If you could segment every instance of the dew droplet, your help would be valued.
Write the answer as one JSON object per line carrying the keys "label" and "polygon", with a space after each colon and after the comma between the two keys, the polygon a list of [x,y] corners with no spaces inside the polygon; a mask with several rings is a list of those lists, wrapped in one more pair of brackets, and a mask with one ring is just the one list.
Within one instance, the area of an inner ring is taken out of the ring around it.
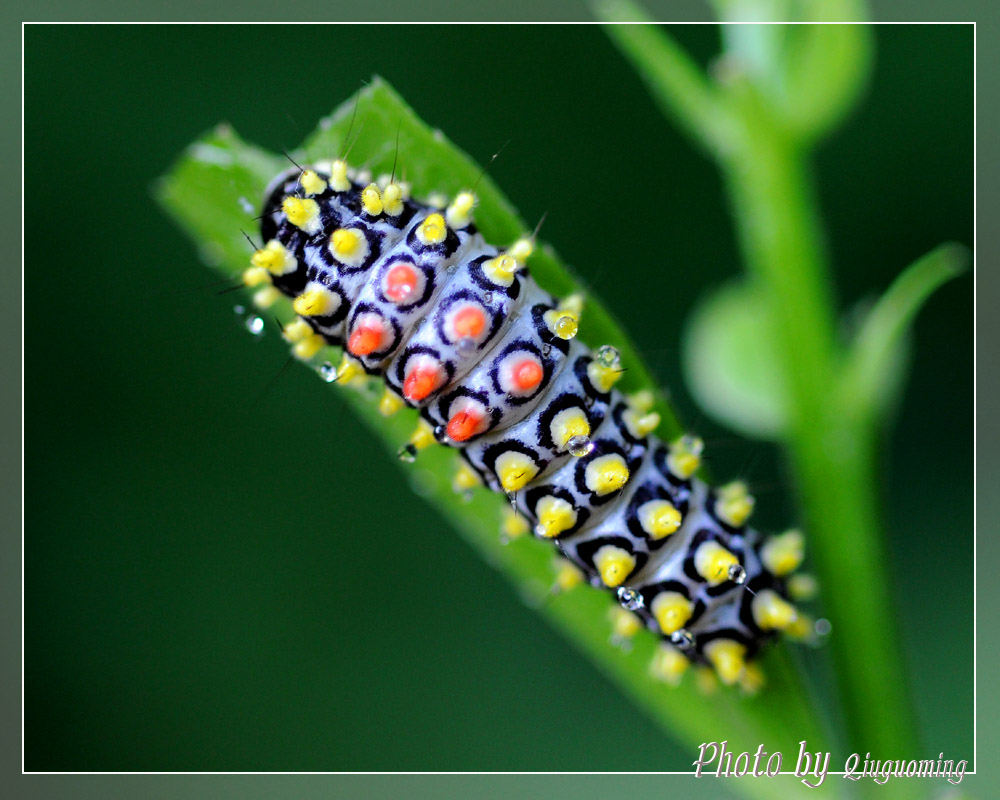
{"label": "dew droplet", "polygon": [[617,589],[617,597],[620,604],[629,611],[636,611],[644,607],[644,601],[642,595],[633,589],[624,586]]}
{"label": "dew droplet", "polygon": [[597,350],[596,357],[598,363],[602,366],[609,369],[618,367],[620,363],[620,354],[618,350],[612,346],[608,345],[604,345]]}
{"label": "dew droplet", "polygon": [[335,366],[329,362],[325,362],[317,368],[317,372],[323,381],[329,383],[336,381],[337,377],[337,370]]}
{"label": "dew droplet", "polygon": [[829,635],[832,629],[832,626],[829,620],[825,618],[816,619],[814,626],[815,634],[820,637],[825,637]]}
{"label": "dew droplet", "polygon": [[558,318],[555,324],[555,334],[560,338],[564,340],[569,340],[575,337],[578,331],[578,324],[572,316],[565,315]]}
{"label": "dew droplet", "polygon": [[433,428],[433,434],[436,439],[440,440],[444,438],[446,433],[446,427],[442,425],[438,425]]}
{"label": "dew droplet", "polygon": [[589,394],[584,397],[584,403],[587,408],[592,408],[595,403],[595,398]]}
{"label": "dew droplet", "polygon": [[728,579],[738,585],[743,585],[746,579],[746,571],[740,564],[734,564],[729,567],[728,574]]}
{"label": "dew droplet", "polygon": [[474,354],[477,348],[475,340],[470,337],[462,337],[457,343],[456,348],[458,355],[464,358],[468,358]]}
{"label": "dew droplet", "polygon": [[576,457],[582,457],[587,455],[592,452],[595,446],[593,441],[587,436],[583,435],[577,435],[572,437],[567,441],[566,448],[570,454]]}
{"label": "dew droplet", "polygon": [[551,345],[547,344],[542,344],[541,351],[543,356],[548,357],[551,353]]}
{"label": "dew droplet", "polygon": [[397,450],[397,455],[400,461],[407,463],[415,463],[417,456],[417,448],[412,444],[406,444]]}
{"label": "dew droplet", "polygon": [[493,293],[488,291],[484,294],[483,299],[485,304],[488,305],[492,304],[493,300]]}
{"label": "dew droplet", "polygon": [[678,649],[682,651],[687,651],[692,649],[696,642],[692,633],[686,629],[683,628],[673,632],[670,636],[671,643]]}
{"label": "dew droplet", "polygon": [[245,321],[245,328],[254,336],[260,336],[264,333],[265,327],[264,320],[258,316],[254,315],[249,317]]}

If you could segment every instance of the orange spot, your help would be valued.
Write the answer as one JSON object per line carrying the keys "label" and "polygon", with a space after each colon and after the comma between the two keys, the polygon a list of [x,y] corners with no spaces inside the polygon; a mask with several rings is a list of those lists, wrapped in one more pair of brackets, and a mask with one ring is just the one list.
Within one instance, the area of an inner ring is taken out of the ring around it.
{"label": "orange spot", "polygon": [[486,319],[481,309],[475,306],[465,306],[456,312],[453,318],[453,328],[456,339],[470,337],[477,340],[482,334],[486,325]]}
{"label": "orange spot", "polygon": [[411,298],[419,282],[419,277],[414,267],[407,264],[396,264],[386,274],[384,282],[384,294],[392,302],[400,304]]}
{"label": "orange spot", "polygon": [[357,356],[364,356],[376,351],[379,347],[382,341],[385,329],[383,323],[376,319],[363,321],[352,331],[347,345],[350,352]]}
{"label": "orange spot", "polygon": [[486,418],[475,409],[464,409],[451,417],[447,426],[447,436],[454,441],[461,442],[467,440],[480,431]]}
{"label": "orange spot", "polygon": [[512,380],[517,389],[524,391],[528,391],[538,386],[541,382],[544,374],[543,369],[537,360],[533,359],[526,359],[516,364],[512,372]]}
{"label": "orange spot", "polygon": [[403,395],[412,402],[418,402],[426,398],[437,389],[442,377],[442,372],[440,366],[418,365],[407,373],[403,387]]}

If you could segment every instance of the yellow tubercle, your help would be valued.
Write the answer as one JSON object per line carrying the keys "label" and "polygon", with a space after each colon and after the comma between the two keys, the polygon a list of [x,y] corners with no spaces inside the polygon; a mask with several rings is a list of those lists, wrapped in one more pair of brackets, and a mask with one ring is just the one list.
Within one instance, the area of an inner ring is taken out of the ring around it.
{"label": "yellow tubercle", "polygon": [[650,605],[650,609],[662,632],[667,636],[683,628],[690,618],[693,610],[691,602],[679,592],[669,591],[662,591],[656,595]]}
{"label": "yellow tubercle", "polygon": [[761,559],[765,567],[773,574],[780,577],[795,571],[801,564],[804,557],[804,538],[800,530],[793,529],[767,540],[761,550]]}
{"label": "yellow tubercle", "polygon": [[701,694],[706,696],[714,694],[719,689],[719,680],[714,670],[709,666],[702,664],[697,666],[695,670],[696,684],[698,689]]}
{"label": "yellow tubercle", "polygon": [[745,693],[749,695],[755,695],[766,685],[766,677],[764,671],[756,661],[750,661],[745,664],[743,672],[739,680],[740,689]]}
{"label": "yellow tubercle", "polygon": [[625,581],[634,569],[636,565],[635,557],[627,551],[615,545],[604,545],[596,551],[594,558],[594,564],[597,569],[603,583],[610,588],[618,587]]}
{"label": "yellow tubercle", "polygon": [[295,271],[297,267],[297,260],[278,240],[271,240],[262,248],[255,251],[251,258],[251,265],[265,269],[272,275],[279,276]]}
{"label": "yellow tubercle", "polygon": [[382,191],[382,203],[384,213],[390,216],[397,216],[403,211],[404,189],[399,183],[389,182]]}
{"label": "yellow tubercle", "polygon": [[634,613],[618,605],[614,605],[609,608],[609,615],[612,625],[613,635],[620,639],[629,639],[633,637],[641,631],[643,627],[641,619]]}
{"label": "yellow tubercle", "polygon": [[252,297],[252,301],[255,306],[262,309],[267,309],[276,303],[282,296],[280,291],[275,286],[266,286],[257,290]]}
{"label": "yellow tubercle", "polygon": [[619,490],[626,484],[629,478],[629,470],[622,456],[612,453],[594,458],[586,467],[584,478],[585,484],[590,491],[599,496],[606,495]]}
{"label": "yellow tubercle", "polygon": [[566,297],[559,303],[558,308],[563,311],[573,314],[578,319],[582,314],[584,302],[583,294],[575,293]]}
{"label": "yellow tubercle", "polygon": [[282,209],[286,217],[291,224],[310,234],[319,232],[321,225],[319,207],[315,200],[288,196],[283,200]]}
{"label": "yellow tubercle", "polygon": [[308,360],[314,357],[326,344],[324,337],[317,333],[313,333],[294,343],[292,350],[295,357],[304,360]]}
{"label": "yellow tubercle", "polygon": [[730,568],[740,565],[739,559],[732,553],[713,539],[702,543],[695,552],[694,561],[695,568],[699,575],[711,586],[715,586],[729,580]]}
{"label": "yellow tubercle", "polygon": [[296,318],[284,326],[282,333],[284,339],[291,343],[297,342],[309,336],[314,332],[310,325],[300,317]]}
{"label": "yellow tubercle", "polygon": [[505,505],[502,512],[501,529],[501,533],[506,539],[511,540],[522,537],[531,531],[530,524],[526,518],[515,509],[508,505]]}
{"label": "yellow tubercle", "polygon": [[524,266],[527,260],[534,251],[534,243],[532,239],[528,238],[522,238],[514,242],[507,251],[508,255],[513,258],[517,262],[519,266]]}
{"label": "yellow tubercle", "polygon": [[751,606],[753,618],[757,625],[763,630],[784,630],[796,620],[798,615],[796,609],[776,592],[770,589],[766,589],[758,592],[753,599]]}
{"label": "yellow tubercle", "polygon": [[361,193],[361,202],[365,212],[372,216],[376,216],[382,213],[384,207],[382,195],[377,185],[373,183],[363,189]]}
{"label": "yellow tubercle", "polygon": [[650,674],[656,679],[674,686],[679,685],[680,681],[690,664],[688,658],[676,648],[663,642],[657,649],[650,665]]}
{"label": "yellow tubercle", "polygon": [[438,213],[432,213],[423,220],[417,229],[416,234],[419,241],[425,245],[436,245],[444,242],[447,236],[447,226],[444,217]]}
{"label": "yellow tubercle", "polygon": [[522,453],[512,450],[503,453],[496,459],[495,470],[503,488],[508,493],[514,493],[523,488],[536,476],[539,470],[533,459]]}
{"label": "yellow tubercle", "polygon": [[519,262],[512,256],[508,254],[501,254],[488,260],[482,264],[482,269],[488,280],[499,286],[508,287],[513,283],[514,277],[520,266]]}
{"label": "yellow tubercle", "polygon": [[733,685],[739,680],[743,673],[746,661],[746,647],[735,640],[721,638],[710,641],[704,648],[704,653],[709,662],[713,666],[721,681],[727,685]]}
{"label": "yellow tubercle", "polygon": [[347,266],[354,267],[361,266],[370,253],[370,247],[367,239],[362,231],[357,228],[339,228],[330,235],[329,250],[333,257]]}
{"label": "yellow tubercle", "polygon": [[753,511],[755,500],[749,493],[744,483],[737,481],[718,488],[715,507],[716,513],[722,521],[734,527],[742,527]]}
{"label": "yellow tubercle", "polygon": [[674,533],[680,527],[683,520],[680,512],[667,500],[652,500],[643,504],[638,508],[637,513],[639,523],[645,533],[655,540],[659,540]]}
{"label": "yellow tubercle", "polygon": [[543,319],[550,332],[555,336],[564,340],[569,340],[575,337],[579,328],[577,315],[570,311],[559,309],[553,309],[548,311],[543,315]]}
{"label": "yellow tubercle", "polygon": [[814,639],[816,635],[815,630],[815,620],[810,616],[800,612],[794,620],[783,630],[785,635],[794,640],[805,641]]}
{"label": "yellow tubercle", "polygon": [[320,177],[314,170],[306,170],[302,172],[298,183],[307,195],[314,195],[321,194],[327,189],[327,182]]}
{"label": "yellow tubercle", "polygon": [[603,393],[609,392],[622,375],[622,369],[611,366],[606,366],[595,360],[589,363],[587,367],[588,378],[597,390]]}
{"label": "yellow tubercle", "polygon": [[425,420],[421,418],[418,422],[408,441],[417,451],[422,450],[436,443],[432,426]]}
{"label": "yellow tubercle", "polygon": [[547,495],[541,498],[536,504],[535,511],[538,521],[537,531],[542,537],[553,538],[570,529],[577,523],[577,513],[572,504],[565,500],[551,495]]}
{"label": "yellow tubercle", "polygon": [[667,460],[667,466],[674,475],[685,480],[691,477],[700,466],[704,444],[700,437],[689,435],[685,435],[680,437],[670,445]]}
{"label": "yellow tubercle", "polygon": [[265,268],[257,266],[251,266],[242,272],[242,278],[243,284],[249,288],[254,288],[271,282],[271,275]]}
{"label": "yellow tubercle", "polygon": [[345,385],[358,378],[362,377],[366,374],[361,363],[348,355],[344,354],[340,363],[337,368],[336,379],[338,383]]}
{"label": "yellow tubercle", "polygon": [[629,408],[624,411],[622,415],[622,419],[630,434],[635,438],[640,439],[646,437],[651,433],[659,426],[661,419],[659,413],[655,412],[643,413],[633,408]]}
{"label": "yellow tubercle", "polygon": [[344,160],[339,159],[332,162],[331,167],[330,187],[337,192],[345,192],[351,188],[351,183],[348,176],[348,166]]}
{"label": "yellow tubercle", "polygon": [[559,412],[554,416],[549,430],[554,443],[559,449],[564,449],[572,438],[578,436],[589,437],[591,430],[586,414],[579,408],[572,407]]}
{"label": "yellow tubercle", "polygon": [[464,191],[457,194],[453,201],[448,207],[446,213],[446,220],[448,225],[455,229],[463,229],[467,227],[472,219],[472,213],[477,203],[477,198],[474,193],[468,191]]}
{"label": "yellow tubercle", "polygon": [[460,493],[468,492],[476,488],[482,484],[480,477],[467,462],[459,461],[452,479],[452,487],[455,492]]}
{"label": "yellow tubercle", "polygon": [[379,401],[379,413],[384,417],[390,417],[405,407],[405,401],[396,393],[387,387]]}
{"label": "yellow tubercle", "polygon": [[656,399],[652,391],[648,390],[641,390],[632,394],[627,397],[627,402],[630,407],[640,413],[646,413],[652,410],[655,404]]}
{"label": "yellow tubercle", "polygon": [[293,303],[293,310],[302,317],[323,317],[334,313],[340,305],[340,297],[328,289],[318,284],[311,284],[306,290],[296,297]]}
{"label": "yellow tubercle", "polygon": [[574,564],[568,560],[560,557],[555,560],[556,570],[554,588],[559,591],[564,592],[576,587],[582,583],[584,579],[584,575],[580,569]]}
{"label": "yellow tubercle", "polygon": [[790,596],[797,601],[807,601],[815,598],[818,593],[818,582],[814,575],[803,573],[799,573],[789,577],[786,584]]}

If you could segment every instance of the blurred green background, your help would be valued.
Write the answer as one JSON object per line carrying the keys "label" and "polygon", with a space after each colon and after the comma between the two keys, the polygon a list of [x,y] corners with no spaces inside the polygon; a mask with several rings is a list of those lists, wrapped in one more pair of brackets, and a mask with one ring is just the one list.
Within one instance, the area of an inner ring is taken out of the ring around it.
{"label": "blurred green background", "polygon": [[[217,278],[151,200],[150,186],[189,141],[221,119],[268,149],[291,148],[371,73],[383,74],[426,120],[484,163],[508,138],[512,141],[489,171],[529,222],[548,214],[542,234],[622,319],[687,420],[707,439],[717,476],[745,475],[757,492],[760,525],[775,528],[796,520],[785,472],[773,449],[738,439],[699,414],[680,383],[679,344],[687,311],[702,294],[740,269],[735,243],[716,172],[663,121],[634,75],[596,27],[28,27],[25,32],[25,767],[30,770],[684,770],[692,759],[565,643],[411,491],[403,473],[331,393],[304,369],[291,369],[266,391],[286,358],[274,331],[257,343],[231,313],[238,296],[204,287]],[[967,276],[939,291],[916,324],[914,367],[895,426],[886,436],[886,519],[905,643],[928,752],[972,758],[972,279]],[[972,33],[971,27],[878,27],[875,77],[861,109],[821,148],[816,168],[843,307],[883,289],[904,265],[945,239],[973,242]],[[619,208],[647,235],[622,240],[612,260],[592,239],[594,222]],[[705,63],[715,50],[716,29],[685,25],[674,34]],[[624,187],[640,187],[657,201],[646,208],[624,208]]]}

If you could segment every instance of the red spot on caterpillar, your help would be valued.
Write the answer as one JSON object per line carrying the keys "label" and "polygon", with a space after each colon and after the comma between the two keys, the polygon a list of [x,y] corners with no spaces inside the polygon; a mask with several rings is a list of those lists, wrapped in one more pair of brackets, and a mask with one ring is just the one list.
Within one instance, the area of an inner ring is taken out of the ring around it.
{"label": "red spot on caterpillar", "polygon": [[447,436],[455,442],[463,442],[486,429],[486,416],[476,403],[463,408],[451,416],[447,426]]}
{"label": "red spot on caterpillar", "polygon": [[374,314],[366,314],[359,319],[350,335],[347,345],[348,349],[353,355],[360,356],[370,355],[381,347],[386,333],[386,327],[384,321],[378,316]]}
{"label": "red spot on caterpillar", "polygon": [[452,325],[455,339],[470,338],[478,340],[486,328],[486,318],[481,308],[473,305],[468,305],[458,310],[454,315]]}
{"label": "red spot on caterpillar", "polygon": [[416,402],[424,400],[443,383],[444,375],[440,364],[430,361],[425,361],[416,365],[411,369],[407,371],[403,387],[403,394],[409,401]]}
{"label": "red spot on caterpillar", "polygon": [[383,291],[386,297],[393,303],[402,304],[413,297],[421,278],[414,267],[408,264],[401,263],[395,265],[389,269],[384,278]]}
{"label": "red spot on caterpillar", "polygon": [[535,358],[527,358],[515,364],[512,373],[512,380],[517,389],[527,392],[537,387],[542,381],[544,374],[541,364]]}

